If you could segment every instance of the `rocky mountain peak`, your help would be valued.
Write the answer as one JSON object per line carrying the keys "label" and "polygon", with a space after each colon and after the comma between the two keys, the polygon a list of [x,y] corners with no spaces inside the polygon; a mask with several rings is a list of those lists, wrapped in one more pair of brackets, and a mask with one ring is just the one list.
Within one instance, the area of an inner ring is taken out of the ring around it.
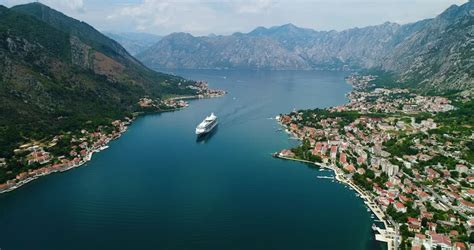
{"label": "rocky mountain peak", "polygon": [[345,69],[349,67],[354,69],[375,68],[393,72],[401,76],[401,80],[415,84],[422,84],[427,88],[434,85],[438,88],[455,89],[471,88],[473,84],[472,63],[465,58],[472,58],[469,46],[472,42],[474,1],[472,0],[460,6],[454,5],[436,17],[404,25],[388,22],[378,25],[339,31],[318,31],[298,27],[291,23],[268,28],[258,27],[248,33],[235,33],[229,36],[207,37],[193,37],[189,35],[180,35],[173,34],[159,42],[149,51],[138,56],[147,65],[158,68],[235,68],[280,70],[285,69]]}

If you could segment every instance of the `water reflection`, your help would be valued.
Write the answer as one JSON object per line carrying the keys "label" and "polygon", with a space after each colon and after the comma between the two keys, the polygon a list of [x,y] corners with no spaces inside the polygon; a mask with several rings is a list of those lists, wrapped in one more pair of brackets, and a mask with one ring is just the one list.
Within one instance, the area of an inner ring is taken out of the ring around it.
{"label": "water reflection", "polygon": [[207,143],[217,132],[219,127],[219,125],[216,125],[214,129],[210,132],[202,135],[197,136],[196,141],[196,143],[203,144]]}

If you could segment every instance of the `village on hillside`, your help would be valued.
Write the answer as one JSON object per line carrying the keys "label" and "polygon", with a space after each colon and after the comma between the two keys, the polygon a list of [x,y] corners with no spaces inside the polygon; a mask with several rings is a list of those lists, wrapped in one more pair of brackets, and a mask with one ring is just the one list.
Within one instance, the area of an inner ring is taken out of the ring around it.
{"label": "village on hillside", "polygon": [[227,93],[225,91],[217,89],[210,89],[207,82],[199,81],[194,84],[186,87],[196,90],[196,95],[190,96],[180,96],[171,98],[157,99],[153,99],[149,97],[142,97],[137,103],[137,112],[134,112],[130,117],[126,117],[120,120],[115,120],[107,125],[101,125],[92,129],[82,129],[75,131],[68,131],[40,141],[32,141],[19,146],[14,152],[14,157],[11,159],[0,158],[0,167],[7,167],[8,164],[18,166],[17,172],[8,171],[6,174],[13,177],[0,182],[0,193],[9,192],[42,176],[57,172],[63,172],[80,166],[90,161],[94,153],[107,149],[109,142],[118,138],[124,133],[136,117],[142,114],[151,113],[173,111],[188,107],[189,103],[182,99],[221,97]]}

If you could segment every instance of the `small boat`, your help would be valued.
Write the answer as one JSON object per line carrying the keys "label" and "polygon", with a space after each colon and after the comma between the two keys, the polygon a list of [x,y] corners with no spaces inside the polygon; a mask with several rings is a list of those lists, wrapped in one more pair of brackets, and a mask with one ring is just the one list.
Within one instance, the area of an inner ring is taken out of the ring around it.
{"label": "small boat", "polygon": [[316,178],[321,179],[327,179],[334,180],[334,177],[330,176],[316,176]]}

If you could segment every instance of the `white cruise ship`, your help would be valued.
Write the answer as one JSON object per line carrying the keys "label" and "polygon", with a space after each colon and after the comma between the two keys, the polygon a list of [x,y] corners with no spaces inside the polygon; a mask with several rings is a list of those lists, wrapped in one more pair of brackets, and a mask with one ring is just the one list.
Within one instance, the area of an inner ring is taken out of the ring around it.
{"label": "white cruise ship", "polygon": [[197,126],[195,131],[196,135],[202,135],[208,133],[214,129],[217,125],[217,117],[213,114],[215,113],[211,113],[211,115],[207,117]]}

